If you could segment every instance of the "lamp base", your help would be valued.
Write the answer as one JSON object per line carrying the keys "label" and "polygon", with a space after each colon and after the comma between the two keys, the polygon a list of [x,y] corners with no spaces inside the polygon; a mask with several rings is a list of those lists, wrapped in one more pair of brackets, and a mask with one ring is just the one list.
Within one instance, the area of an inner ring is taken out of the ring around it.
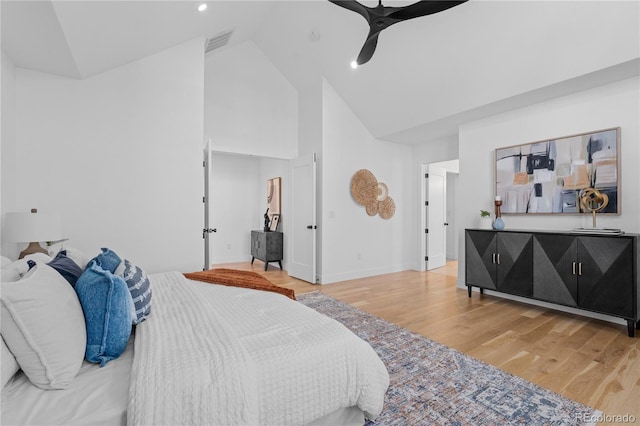
{"label": "lamp base", "polygon": [[21,259],[28,255],[36,253],[43,253],[48,255],[48,250],[42,247],[39,242],[30,242],[27,248],[21,252],[20,251],[19,258],[20,259]]}

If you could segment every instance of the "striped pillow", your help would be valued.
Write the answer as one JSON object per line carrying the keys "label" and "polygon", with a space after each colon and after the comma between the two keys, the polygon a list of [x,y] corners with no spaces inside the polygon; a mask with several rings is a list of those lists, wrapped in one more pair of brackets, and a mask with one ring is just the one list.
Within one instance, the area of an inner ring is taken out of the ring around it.
{"label": "striped pillow", "polygon": [[150,313],[152,293],[149,280],[147,276],[143,270],[125,259],[124,262],[125,269],[123,275],[123,277],[126,282],[135,306],[135,316],[133,320],[134,325],[143,321],[148,317]]}

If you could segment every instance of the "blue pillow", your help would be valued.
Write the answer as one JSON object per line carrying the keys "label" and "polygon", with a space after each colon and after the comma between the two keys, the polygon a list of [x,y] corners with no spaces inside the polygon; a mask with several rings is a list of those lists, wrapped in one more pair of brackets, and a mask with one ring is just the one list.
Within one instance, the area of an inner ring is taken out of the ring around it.
{"label": "blue pillow", "polygon": [[108,248],[102,248],[102,253],[101,253],[92,259],[100,267],[104,270],[111,272],[113,274],[121,263],[122,259],[114,252]]}
{"label": "blue pillow", "polygon": [[83,272],[82,270],[71,258],[67,257],[66,250],[61,250],[51,262],[47,263],[47,265],[53,268],[64,277],[71,286],[75,287],[77,281]]}
{"label": "blue pillow", "polygon": [[149,280],[144,271],[126,259],[124,260],[125,268],[123,275],[124,279],[126,282],[135,307],[135,318],[132,320],[134,325],[143,321],[148,317],[150,313],[152,293]]}
{"label": "blue pillow", "polygon": [[123,278],[101,268],[96,261],[92,260],[76,283],[75,289],[83,309],[86,324],[87,342],[85,356],[88,361],[94,363],[100,363],[101,368],[109,361],[118,357],[126,348],[131,332],[132,325],[133,306],[127,285]]}

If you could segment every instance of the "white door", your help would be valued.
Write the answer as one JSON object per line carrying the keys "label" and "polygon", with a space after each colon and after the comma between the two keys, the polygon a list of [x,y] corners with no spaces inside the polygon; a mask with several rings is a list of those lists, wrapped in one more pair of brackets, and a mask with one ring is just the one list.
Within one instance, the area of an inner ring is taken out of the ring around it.
{"label": "white door", "polygon": [[291,198],[292,214],[290,228],[290,233],[288,253],[288,272],[290,276],[312,283],[316,283],[316,161],[315,154],[300,157],[291,161]]}
{"label": "white door", "polygon": [[427,191],[426,198],[428,202],[426,207],[427,215],[427,226],[428,232],[424,233],[427,239],[426,269],[429,270],[444,266],[446,261],[446,169],[429,164],[427,183],[426,187]]}

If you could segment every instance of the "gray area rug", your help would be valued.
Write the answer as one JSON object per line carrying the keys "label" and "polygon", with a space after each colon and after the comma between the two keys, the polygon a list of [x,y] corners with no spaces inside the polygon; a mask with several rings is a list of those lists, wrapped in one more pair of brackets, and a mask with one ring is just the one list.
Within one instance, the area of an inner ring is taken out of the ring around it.
{"label": "gray area rug", "polygon": [[591,424],[602,413],[492,366],[337,300],[319,292],[297,295],[300,302],[327,316],[336,319],[372,346],[388,369],[390,377],[390,385],[385,397],[384,409],[379,417],[368,425],[563,425]]}

